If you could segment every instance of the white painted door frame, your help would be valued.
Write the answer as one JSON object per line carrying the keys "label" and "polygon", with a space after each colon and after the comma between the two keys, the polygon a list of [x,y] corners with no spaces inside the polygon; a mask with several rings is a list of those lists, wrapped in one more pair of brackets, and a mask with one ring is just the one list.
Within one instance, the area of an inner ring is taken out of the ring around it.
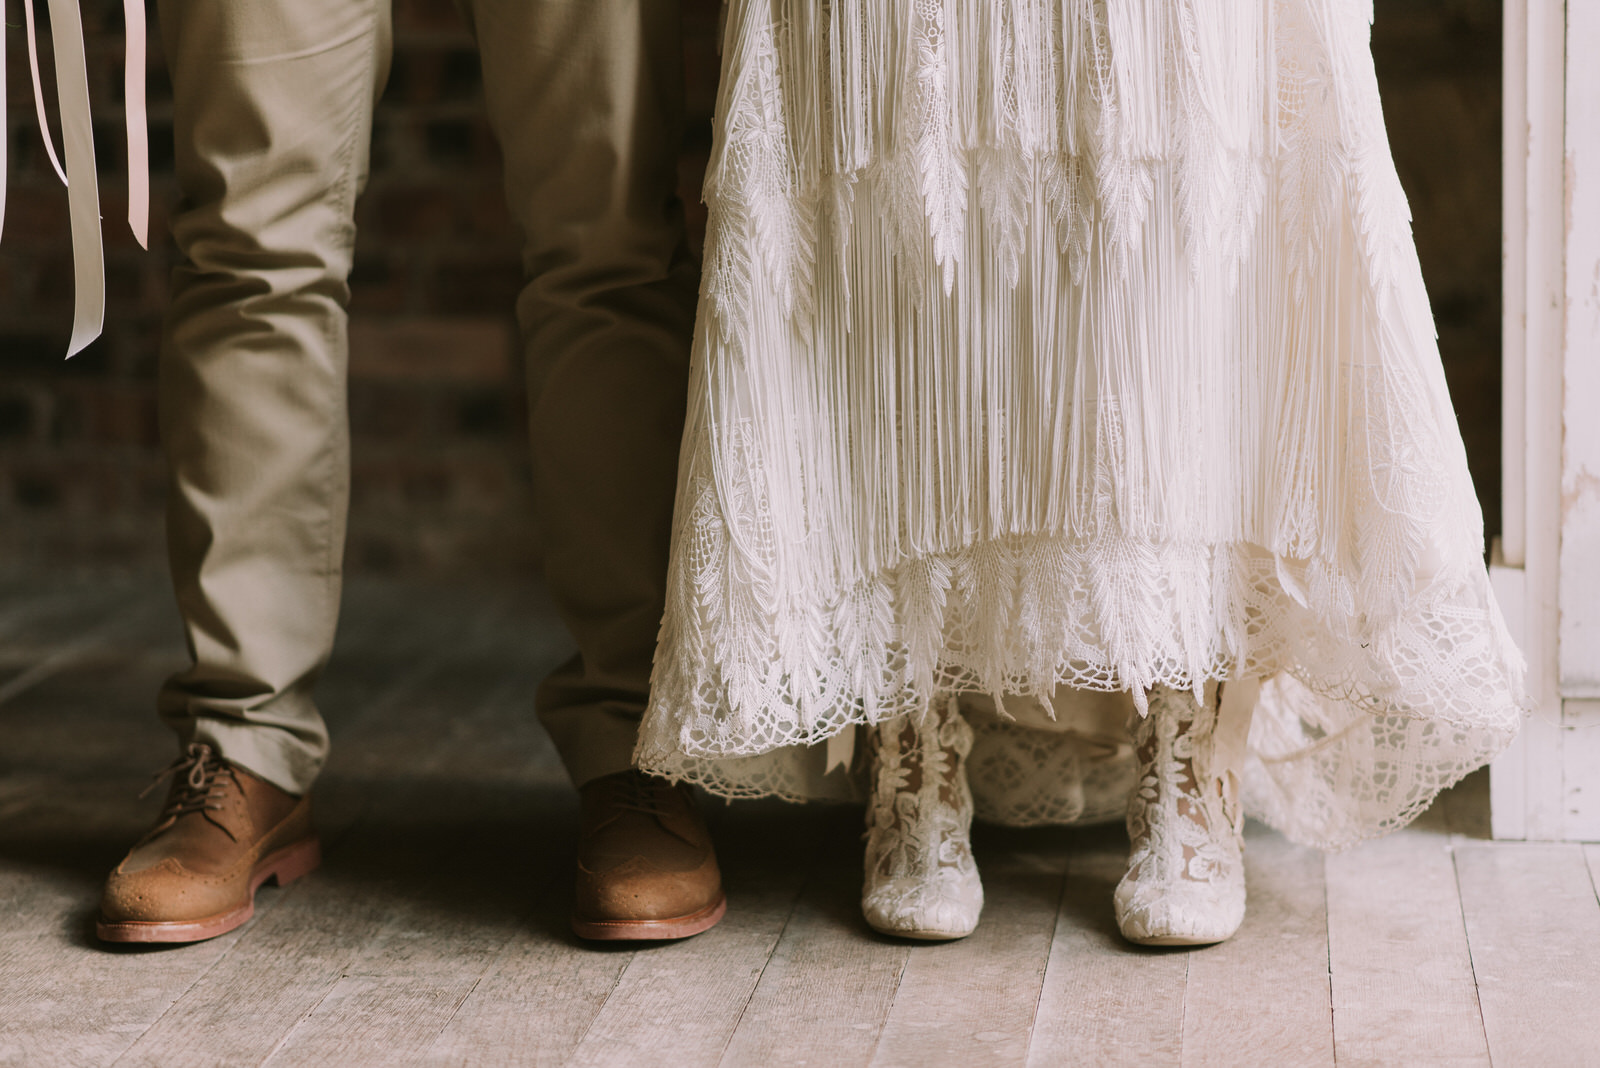
{"label": "white painted door frame", "polygon": [[1495,542],[1491,572],[1500,605],[1528,660],[1533,713],[1517,742],[1491,766],[1492,829],[1496,838],[1600,840],[1600,4],[1592,0],[1504,0],[1503,533]]}

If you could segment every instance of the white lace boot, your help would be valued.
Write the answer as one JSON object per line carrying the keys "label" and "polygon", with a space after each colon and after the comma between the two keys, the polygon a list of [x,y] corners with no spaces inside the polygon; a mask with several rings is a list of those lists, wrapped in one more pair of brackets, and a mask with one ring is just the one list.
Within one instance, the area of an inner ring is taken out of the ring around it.
{"label": "white lace boot", "polygon": [[1243,922],[1246,898],[1241,811],[1236,772],[1217,766],[1215,739],[1217,708],[1204,706],[1190,693],[1157,686],[1150,691],[1148,714],[1133,725],[1134,741],[1140,767],[1140,782],[1129,801],[1127,824],[1131,847],[1128,869],[1113,895],[1120,932],[1132,942],[1150,945],[1203,945],[1227,940]]}
{"label": "white lace boot", "polygon": [[921,722],[909,716],[875,727],[869,733],[869,751],[872,761],[872,792],[868,807],[862,912],[868,924],[881,933],[923,940],[962,938],[975,930],[983,904],[983,893],[969,838],[974,809],[964,765],[974,737],[953,699],[936,702]]}

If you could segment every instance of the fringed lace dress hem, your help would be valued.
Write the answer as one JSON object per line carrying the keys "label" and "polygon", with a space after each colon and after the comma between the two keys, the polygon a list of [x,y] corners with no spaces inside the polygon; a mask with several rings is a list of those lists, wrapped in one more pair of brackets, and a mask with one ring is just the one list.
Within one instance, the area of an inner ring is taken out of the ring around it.
{"label": "fringed lace dress hem", "polygon": [[[1368,43],[1370,4],[1336,0],[732,0],[707,198],[706,261],[666,611],[638,757],[644,767],[730,795],[849,796],[850,775],[828,770],[823,743],[851,726],[922,711],[941,693],[966,693],[980,731],[969,770],[981,815],[1021,824],[1105,817],[1128,761],[1099,692],[1123,693],[1141,709],[1147,687],[1247,681],[1254,702],[1246,802],[1296,839],[1332,848],[1396,827],[1510,741],[1521,718],[1523,668],[1487,586],[1480,517],[1441,367],[1403,195],[1388,150]],[[1074,704],[1094,708],[1094,729],[1075,726]],[[1062,714],[1023,723],[1018,703]]]}

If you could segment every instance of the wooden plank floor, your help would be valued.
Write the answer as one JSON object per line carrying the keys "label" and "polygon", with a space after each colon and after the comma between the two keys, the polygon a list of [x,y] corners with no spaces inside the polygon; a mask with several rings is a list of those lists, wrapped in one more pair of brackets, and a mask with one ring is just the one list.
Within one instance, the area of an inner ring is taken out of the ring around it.
{"label": "wooden plank floor", "polygon": [[1331,858],[1297,847],[1259,825],[1249,828],[1250,916],[1234,941],[1202,951],[1140,950],[1117,938],[1109,901],[1126,849],[1120,830],[980,830],[976,843],[989,901],[979,932],[958,944],[922,945],[877,938],[859,920],[859,811],[707,802],[724,863],[731,909],[717,929],[679,944],[589,947],[566,931],[575,799],[530,707],[537,680],[570,650],[538,593],[368,581],[351,584],[337,654],[319,691],[336,745],[317,795],[327,863],[288,890],[263,889],[253,923],[211,943],[167,949],[103,948],[91,936],[99,882],[159,804],[134,797],[172,750],[152,711],[155,686],[182,658],[171,599],[159,577],[0,579],[0,1065],[380,1065],[789,1066],[1183,1066],[1600,1065],[1600,852],[1589,846],[1487,842],[1486,780],[1474,775],[1406,832]]}

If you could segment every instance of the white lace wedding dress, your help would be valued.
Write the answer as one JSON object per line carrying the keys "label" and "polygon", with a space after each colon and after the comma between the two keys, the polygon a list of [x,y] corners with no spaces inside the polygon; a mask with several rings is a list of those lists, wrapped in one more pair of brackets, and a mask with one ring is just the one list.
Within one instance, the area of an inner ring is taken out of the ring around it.
{"label": "white lace wedding dress", "polygon": [[1521,720],[1522,666],[1489,591],[1477,508],[1439,359],[1405,203],[1389,154],[1369,47],[1371,0],[730,0],[712,161],[705,269],[666,614],[638,757],[644,767],[730,796],[845,797],[860,793],[846,753],[853,726],[921,710],[939,693],[963,693],[977,735],[968,768],[980,815],[1020,824],[1122,816],[1134,777],[1127,736],[1105,712],[1157,685],[1195,690],[1207,679],[1239,679],[1256,704],[1243,794],[1247,807],[1301,841],[1334,848],[1398,826],[1509,741]]}

